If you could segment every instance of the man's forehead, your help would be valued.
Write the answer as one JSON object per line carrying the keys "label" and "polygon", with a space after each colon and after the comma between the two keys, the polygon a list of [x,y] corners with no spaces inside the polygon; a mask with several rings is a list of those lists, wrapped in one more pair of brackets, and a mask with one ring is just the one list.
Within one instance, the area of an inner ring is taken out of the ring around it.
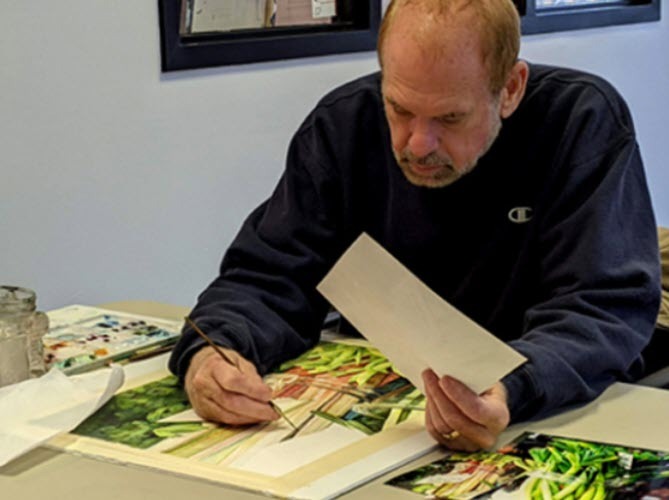
{"label": "man's forehead", "polygon": [[408,71],[428,71],[442,65],[475,65],[483,68],[484,62],[481,40],[477,29],[461,24],[440,24],[434,20],[423,22],[416,15],[398,19],[392,24],[384,39],[380,55],[382,69],[391,64],[395,66],[399,64],[406,66]]}
{"label": "man's forehead", "polygon": [[414,89],[399,85],[395,85],[382,81],[382,95],[385,102],[393,106],[417,115],[434,116],[457,116],[464,115],[470,112],[475,103],[473,97],[459,92],[455,93],[451,92],[449,93],[441,89],[429,92],[424,92],[419,89]]}
{"label": "man's forehead", "polygon": [[412,53],[410,49],[406,51],[399,50],[395,53],[389,54],[382,69],[382,87],[386,93],[420,96],[443,99],[451,97],[457,99],[470,94],[477,95],[488,91],[488,74],[482,63],[466,56],[461,56],[450,59],[446,54],[443,59],[424,58],[419,54]]}

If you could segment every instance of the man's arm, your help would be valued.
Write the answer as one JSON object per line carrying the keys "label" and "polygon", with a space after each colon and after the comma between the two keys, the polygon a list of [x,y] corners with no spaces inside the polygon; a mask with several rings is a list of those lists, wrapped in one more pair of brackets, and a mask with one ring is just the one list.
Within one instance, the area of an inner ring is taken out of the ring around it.
{"label": "man's arm", "polygon": [[265,420],[276,417],[267,404],[270,394],[259,378],[286,360],[295,357],[317,343],[328,304],[316,290],[316,285],[331,265],[344,242],[336,237],[327,200],[340,200],[323,169],[312,164],[324,155],[314,155],[297,135],[290,146],[286,169],[272,196],[248,217],[223,259],[219,275],[200,296],[190,316],[215,343],[236,353],[244,362],[245,370],[240,374],[213,357],[205,355],[204,342],[187,326],[170,360],[170,369],[184,381],[190,398],[199,414],[210,418],[232,423]]}
{"label": "man's arm", "polygon": [[512,421],[545,416],[568,406],[592,400],[616,380],[631,380],[642,372],[640,353],[652,334],[659,303],[659,265],[655,222],[637,144],[631,134],[613,143],[607,150],[580,163],[569,165],[569,178],[562,184],[554,183],[554,189],[562,191],[552,209],[543,218],[539,245],[542,292],[535,304],[525,313],[525,335],[509,343],[530,360],[503,380],[508,393]]}

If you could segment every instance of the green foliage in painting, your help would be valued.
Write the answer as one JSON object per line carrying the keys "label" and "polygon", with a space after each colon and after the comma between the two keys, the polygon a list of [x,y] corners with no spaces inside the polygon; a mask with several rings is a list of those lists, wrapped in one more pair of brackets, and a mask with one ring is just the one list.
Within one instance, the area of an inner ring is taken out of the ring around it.
{"label": "green foliage in painting", "polygon": [[164,439],[199,430],[203,427],[201,423],[159,423],[160,420],[190,408],[187,396],[174,375],[118,394],[93,415],[77,427],[73,432],[77,434],[123,444],[137,448],[145,449]]}
{"label": "green foliage in painting", "polygon": [[343,343],[321,342],[320,344],[296,358],[281,365],[278,371],[283,372],[298,369],[310,377],[326,376],[346,380],[346,385],[341,387],[342,391],[358,398],[358,403],[344,414],[334,415],[328,411],[314,411],[314,415],[334,423],[370,434],[377,433],[390,423],[402,423],[414,410],[423,411],[425,404],[424,396],[412,386],[410,382],[395,371],[388,359],[375,348],[369,346],[351,345]]}

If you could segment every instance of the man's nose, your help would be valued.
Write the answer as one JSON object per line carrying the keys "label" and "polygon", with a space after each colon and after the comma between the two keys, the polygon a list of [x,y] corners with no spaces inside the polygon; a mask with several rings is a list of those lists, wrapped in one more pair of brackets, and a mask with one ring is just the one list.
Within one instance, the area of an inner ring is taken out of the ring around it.
{"label": "man's nose", "polygon": [[439,145],[439,137],[435,129],[435,125],[429,120],[425,119],[415,118],[408,143],[410,151],[417,157],[423,157],[437,150]]}

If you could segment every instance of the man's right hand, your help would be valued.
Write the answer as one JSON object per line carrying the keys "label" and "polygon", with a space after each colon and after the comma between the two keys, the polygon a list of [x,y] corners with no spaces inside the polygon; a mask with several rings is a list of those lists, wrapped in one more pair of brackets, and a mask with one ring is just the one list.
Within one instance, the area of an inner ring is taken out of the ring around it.
{"label": "man's right hand", "polygon": [[193,356],[185,378],[185,388],[195,413],[208,420],[235,425],[240,425],[275,420],[279,417],[269,404],[272,394],[271,389],[263,381],[253,364],[234,351],[226,350],[226,354],[237,363],[236,367],[224,360],[211,346],[205,346]]}

